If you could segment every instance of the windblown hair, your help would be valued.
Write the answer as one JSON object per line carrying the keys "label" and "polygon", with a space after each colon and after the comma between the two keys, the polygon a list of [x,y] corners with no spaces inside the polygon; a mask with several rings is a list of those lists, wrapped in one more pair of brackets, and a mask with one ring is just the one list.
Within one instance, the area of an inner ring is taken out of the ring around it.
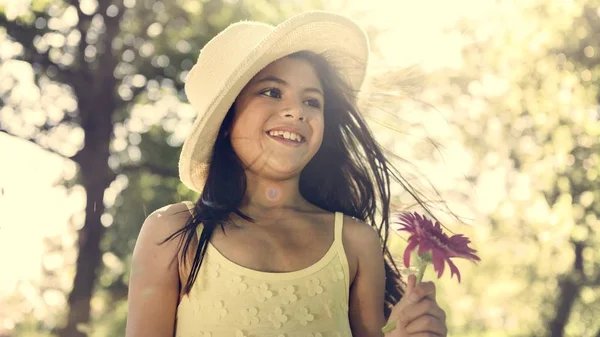
{"label": "windblown hair", "polygon": [[[389,317],[391,307],[399,301],[404,294],[405,284],[387,247],[390,224],[390,180],[395,179],[411,192],[412,188],[386,158],[381,147],[374,138],[355,104],[356,94],[322,55],[304,51],[289,55],[309,61],[321,81],[325,96],[323,141],[321,147],[301,173],[299,184],[300,193],[309,202],[329,212],[340,212],[361,220],[377,228],[381,240],[385,261],[386,284],[385,289],[385,317]],[[194,284],[209,241],[217,225],[223,227],[233,213],[247,220],[253,221],[239,210],[246,188],[246,178],[243,166],[233,150],[228,134],[233,118],[233,105],[222,124],[215,144],[210,167],[205,186],[185,227],[172,234],[165,241],[181,234],[180,256],[187,257],[198,226],[203,225],[184,292],[188,293]],[[420,205],[425,206],[416,194],[411,193]]]}

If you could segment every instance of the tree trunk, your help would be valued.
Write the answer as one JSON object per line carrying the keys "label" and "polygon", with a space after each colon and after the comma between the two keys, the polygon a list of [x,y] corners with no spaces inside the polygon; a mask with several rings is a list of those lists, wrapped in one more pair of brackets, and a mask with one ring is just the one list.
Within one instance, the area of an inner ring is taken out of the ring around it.
{"label": "tree trunk", "polygon": [[555,316],[549,324],[550,333],[550,337],[563,337],[565,327],[568,321],[573,305],[581,290],[583,277],[583,257],[582,253],[585,246],[581,243],[574,243],[575,249],[575,259],[573,268],[571,272],[563,277],[559,282],[558,291],[558,296]]}
{"label": "tree trunk", "polygon": [[103,199],[105,190],[113,180],[113,174],[108,164],[109,154],[109,148],[112,131],[111,116],[115,108],[112,90],[107,90],[104,98],[96,98],[92,100],[83,99],[80,103],[82,107],[86,106],[85,102],[105,102],[102,106],[85,111],[82,115],[82,125],[86,136],[84,149],[76,156],[76,160],[79,164],[82,183],[85,189],[87,198],[85,223],[79,234],[79,248],[76,265],[76,272],[71,293],[68,298],[68,319],[66,327],[60,331],[60,337],[87,337],[89,329],[90,304],[98,271],[102,260],[101,242],[105,229],[101,222],[101,216],[105,210]]}
{"label": "tree trunk", "polygon": [[86,188],[88,200],[86,206],[86,218],[84,227],[80,230],[79,237],[79,250],[76,265],[76,272],[71,293],[69,294],[68,301],[69,310],[67,326],[60,334],[61,337],[82,337],[87,336],[87,325],[89,321],[90,313],[90,301],[92,297],[97,272],[101,259],[100,242],[104,232],[104,228],[100,221],[100,217],[105,208],[102,203],[104,190],[101,186],[90,186]]}

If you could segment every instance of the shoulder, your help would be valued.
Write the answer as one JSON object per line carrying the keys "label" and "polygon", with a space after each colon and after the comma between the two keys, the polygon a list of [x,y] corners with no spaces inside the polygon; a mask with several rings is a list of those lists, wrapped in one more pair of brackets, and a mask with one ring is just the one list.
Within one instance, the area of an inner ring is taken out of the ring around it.
{"label": "shoulder", "polygon": [[187,201],[176,203],[164,206],[156,210],[149,215],[147,219],[154,221],[177,221],[181,218],[188,218],[194,206],[193,202]]}
{"label": "shoulder", "polygon": [[133,254],[134,260],[140,253],[147,254],[149,250],[156,253],[160,252],[169,255],[176,254],[177,250],[177,240],[166,240],[185,226],[191,214],[190,210],[194,205],[187,202],[181,202],[174,204],[168,205],[156,210],[146,217],[137,239]]}
{"label": "shoulder", "polygon": [[178,248],[179,240],[168,240],[172,235],[185,226],[189,217],[189,203],[178,203],[163,207],[148,215],[143,224],[136,242],[132,257],[129,277],[127,335],[146,336],[168,335],[173,329],[174,321],[170,318],[175,317],[180,289],[180,283],[178,257]]}
{"label": "shoulder", "polygon": [[170,204],[156,210],[147,216],[142,227],[142,232],[146,232],[157,233],[181,229],[188,220],[191,214],[191,209],[193,209],[193,203],[189,202],[179,202],[181,203]]}
{"label": "shoulder", "polygon": [[380,237],[376,229],[365,222],[359,219],[350,216],[344,215],[344,224],[343,237],[351,246],[370,247],[375,247],[379,249],[381,248],[381,242]]}
{"label": "shoulder", "polygon": [[382,258],[382,242],[376,229],[360,219],[345,215],[344,217],[343,238],[343,243],[349,263],[351,281],[355,277],[361,264],[376,263]]}
{"label": "shoulder", "polygon": [[132,257],[132,273],[139,270],[153,271],[160,275],[164,275],[168,274],[177,276],[180,257],[179,254],[179,240],[172,236],[183,228],[186,224],[191,214],[190,210],[194,203],[184,202],[167,205],[151,213],[145,220],[136,241]]}

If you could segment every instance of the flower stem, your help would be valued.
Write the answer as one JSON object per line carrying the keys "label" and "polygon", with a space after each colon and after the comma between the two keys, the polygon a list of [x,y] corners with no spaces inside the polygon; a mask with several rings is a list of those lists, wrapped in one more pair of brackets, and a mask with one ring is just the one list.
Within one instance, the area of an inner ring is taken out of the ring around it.
{"label": "flower stem", "polygon": [[[418,272],[416,276],[416,282],[417,284],[422,282],[423,277],[428,264],[429,264],[426,258],[421,257],[419,260],[419,265]],[[396,328],[396,321],[392,321],[383,327],[382,330],[383,333],[386,334],[392,331]]]}
{"label": "flower stem", "polygon": [[396,328],[396,321],[393,321],[389,323],[382,328],[382,332],[385,334],[386,334],[392,331]]}
{"label": "flower stem", "polygon": [[423,262],[422,262],[417,275],[416,278],[416,282],[417,284],[422,282],[423,277],[428,264],[429,263]]}

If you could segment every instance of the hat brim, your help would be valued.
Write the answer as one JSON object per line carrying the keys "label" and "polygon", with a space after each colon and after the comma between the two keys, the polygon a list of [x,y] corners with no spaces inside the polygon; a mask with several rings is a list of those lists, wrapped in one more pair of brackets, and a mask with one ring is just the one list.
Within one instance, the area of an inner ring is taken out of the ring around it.
{"label": "hat brim", "polygon": [[180,178],[187,187],[199,193],[203,189],[209,170],[213,147],[223,120],[236,98],[248,82],[267,65],[285,56],[301,51],[310,51],[325,56],[329,62],[351,86],[355,91],[359,90],[364,80],[369,52],[368,40],[363,30],[348,18],[328,12],[312,11],[297,15],[277,26],[261,40],[225,81],[225,85],[213,99],[203,117],[196,120],[185,142],[180,156],[179,167]]}

